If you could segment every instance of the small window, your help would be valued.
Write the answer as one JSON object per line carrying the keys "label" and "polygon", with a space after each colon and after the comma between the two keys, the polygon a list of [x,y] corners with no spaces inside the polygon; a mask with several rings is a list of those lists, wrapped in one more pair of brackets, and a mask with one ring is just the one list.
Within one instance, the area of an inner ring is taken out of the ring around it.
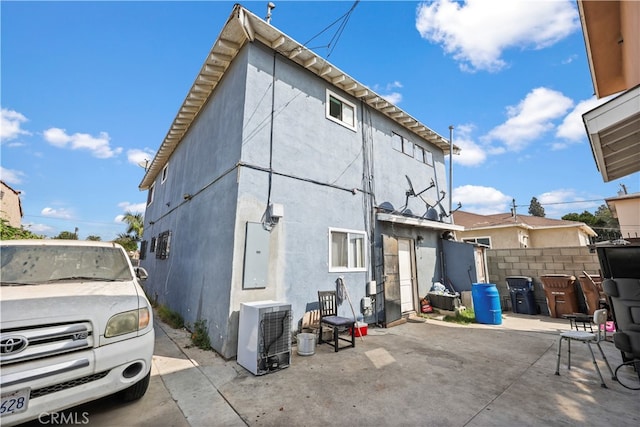
{"label": "small window", "polygon": [[335,229],[330,229],[329,256],[329,270],[333,272],[358,271],[366,271],[365,264],[366,240],[364,232]]}
{"label": "small window", "polygon": [[480,244],[488,247],[491,248],[491,241],[490,237],[479,237],[477,238],[463,238],[462,240],[463,242]]}
{"label": "small window", "polygon": [[146,257],[147,247],[148,242],[145,240],[144,240],[141,242],[139,259],[143,261]]}
{"label": "small window", "polygon": [[148,190],[147,201],[147,206],[151,204],[153,202],[154,194],[154,190],[155,186],[153,185],[151,186],[150,186]]}
{"label": "small window", "polygon": [[162,172],[161,184],[162,183],[164,183],[166,181],[168,173],[168,164],[167,164],[163,167]]}
{"label": "small window", "polygon": [[406,139],[403,139],[403,153],[404,153],[412,157],[414,156],[414,144],[410,141]]}
{"label": "small window", "polygon": [[355,131],[356,129],[355,114],[355,105],[336,95],[328,91],[327,92],[327,107],[326,114],[327,118],[349,128]]}
{"label": "small window", "polygon": [[165,231],[158,236],[157,242],[156,259],[166,259],[169,255],[170,249],[171,231]]}
{"label": "small window", "polygon": [[424,152],[424,163],[428,165],[433,166],[433,157],[432,153],[426,150]]}
{"label": "small window", "polygon": [[416,145],[414,149],[414,158],[419,161],[422,162],[424,162],[425,156],[425,150],[421,147],[417,145]]}
{"label": "small window", "polygon": [[392,137],[392,148],[400,152],[402,152],[403,140],[403,138],[399,135],[393,132]]}
{"label": "small window", "polygon": [[155,252],[156,244],[156,237],[152,237],[151,239],[149,251],[151,253]]}

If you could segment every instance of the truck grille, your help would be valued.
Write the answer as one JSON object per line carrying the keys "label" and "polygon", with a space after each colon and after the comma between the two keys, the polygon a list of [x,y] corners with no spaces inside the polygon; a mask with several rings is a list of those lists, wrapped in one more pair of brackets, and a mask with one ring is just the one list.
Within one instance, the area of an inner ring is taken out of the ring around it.
{"label": "truck grille", "polygon": [[99,373],[90,375],[80,378],[58,384],[38,389],[31,390],[30,394],[30,398],[32,399],[46,395],[52,393],[64,390],[77,386],[101,379],[107,376],[110,371],[106,371]]}
{"label": "truck grille", "polygon": [[45,358],[93,347],[94,341],[92,327],[90,321],[41,326],[0,331],[0,366],[32,360]]}

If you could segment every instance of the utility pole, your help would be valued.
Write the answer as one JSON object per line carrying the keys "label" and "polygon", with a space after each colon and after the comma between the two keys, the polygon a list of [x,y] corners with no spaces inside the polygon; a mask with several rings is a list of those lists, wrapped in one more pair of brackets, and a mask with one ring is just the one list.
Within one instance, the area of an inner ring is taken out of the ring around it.
{"label": "utility pole", "polygon": [[452,213],[452,192],[453,170],[453,166],[452,168],[453,160],[453,132],[454,126],[450,124],[449,128],[450,134],[449,142],[450,146],[450,151],[449,156],[450,154],[449,175],[449,208],[448,212],[450,216]]}

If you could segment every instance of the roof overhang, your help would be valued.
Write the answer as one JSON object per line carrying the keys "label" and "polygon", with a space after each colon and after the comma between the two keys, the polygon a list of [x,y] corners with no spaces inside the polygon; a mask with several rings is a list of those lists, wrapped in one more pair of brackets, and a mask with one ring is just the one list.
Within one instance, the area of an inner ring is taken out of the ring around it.
{"label": "roof overhang", "polygon": [[637,86],[582,115],[597,167],[601,173],[604,181],[608,182],[631,174],[640,171],[640,86]]}
{"label": "roof overhang", "polygon": [[458,225],[423,219],[420,218],[410,217],[385,213],[377,213],[376,218],[380,221],[417,227],[428,229],[458,231],[464,231],[464,227]]}
{"label": "roof overhang", "polygon": [[[444,152],[450,152],[449,141],[425,125],[366,86],[349,76],[320,56],[292,39],[237,3],[214,44],[175,118],[157,153],[149,165],[139,187],[143,191],[151,186],[171,155],[182,140],[197,116],[221,80],[232,61],[247,42],[259,41],[340,89],[363,102],[396,122],[411,132],[440,148]],[[453,144],[453,151],[456,155],[461,149]]]}

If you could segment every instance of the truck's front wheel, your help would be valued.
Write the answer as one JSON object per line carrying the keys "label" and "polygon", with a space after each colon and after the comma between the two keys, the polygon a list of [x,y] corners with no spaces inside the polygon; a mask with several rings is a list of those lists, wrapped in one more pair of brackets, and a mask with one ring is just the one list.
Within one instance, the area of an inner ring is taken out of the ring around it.
{"label": "truck's front wheel", "polygon": [[150,381],[151,372],[149,372],[143,379],[128,388],[124,390],[119,393],[119,397],[123,402],[128,402],[140,399],[146,392]]}

